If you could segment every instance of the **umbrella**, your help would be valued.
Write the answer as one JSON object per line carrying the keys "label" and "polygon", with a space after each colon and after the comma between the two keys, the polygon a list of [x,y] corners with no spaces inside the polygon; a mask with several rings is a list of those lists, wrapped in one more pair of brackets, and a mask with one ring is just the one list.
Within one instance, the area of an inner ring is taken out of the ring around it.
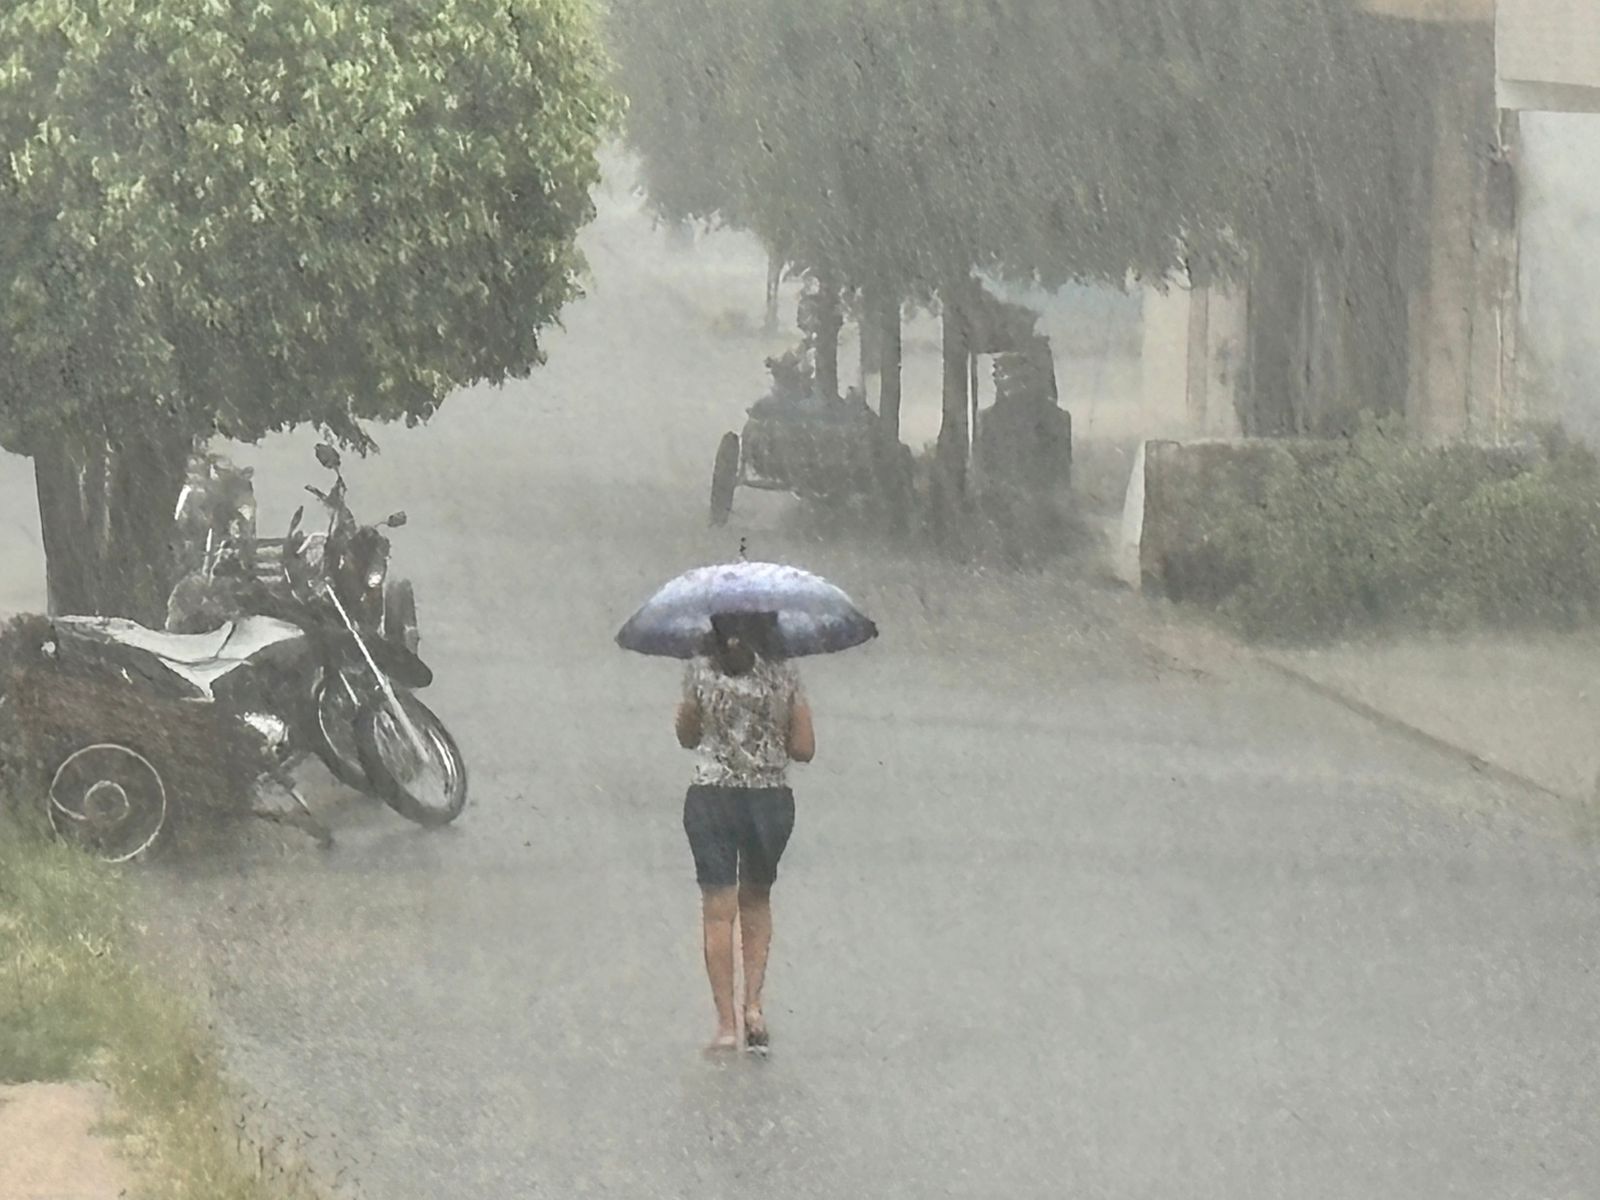
{"label": "umbrella", "polygon": [[616,639],[621,647],[644,654],[687,659],[702,653],[711,629],[711,616],[721,613],[775,613],[785,652],[794,657],[831,653],[858,646],[877,636],[877,628],[838,587],[815,575],[787,565],[743,561],[691,570],[666,584],[623,626]]}

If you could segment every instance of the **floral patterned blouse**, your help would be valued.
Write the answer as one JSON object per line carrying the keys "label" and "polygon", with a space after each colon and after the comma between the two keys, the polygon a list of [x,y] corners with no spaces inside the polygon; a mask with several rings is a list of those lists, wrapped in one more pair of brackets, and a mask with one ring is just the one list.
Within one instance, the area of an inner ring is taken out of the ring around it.
{"label": "floral patterned blouse", "polygon": [[798,672],[791,663],[759,660],[749,673],[738,676],[726,675],[706,657],[689,662],[684,678],[684,700],[697,706],[701,717],[701,738],[693,781],[697,785],[756,788],[785,787],[789,759],[788,735],[793,708],[804,700]]}

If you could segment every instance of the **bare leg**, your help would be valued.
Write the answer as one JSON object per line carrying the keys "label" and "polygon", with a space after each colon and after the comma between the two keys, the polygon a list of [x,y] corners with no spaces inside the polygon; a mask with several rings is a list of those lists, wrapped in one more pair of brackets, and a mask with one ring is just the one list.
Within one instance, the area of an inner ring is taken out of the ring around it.
{"label": "bare leg", "polygon": [[762,1008],[762,993],[768,961],[773,927],[769,888],[743,883],[738,890],[738,905],[745,987],[745,1027],[747,1044],[759,1047],[767,1044],[767,1031]]}
{"label": "bare leg", "polygon": [[738,1040],[734,998],[735,985],[734,926],[738,913],[738,896],[734,887],[703,889],[704,955],[717,1013],[717,1034],[710,1049],[736,1049]]}

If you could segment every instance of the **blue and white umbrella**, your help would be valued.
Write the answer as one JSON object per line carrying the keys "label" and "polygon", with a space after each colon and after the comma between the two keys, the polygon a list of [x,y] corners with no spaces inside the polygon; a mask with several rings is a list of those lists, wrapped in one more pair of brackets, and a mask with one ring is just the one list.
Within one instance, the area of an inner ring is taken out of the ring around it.
{"label": "blue and white umbrella", "polygon": [[774,613],[785,652],[793,657],[832,653],[858,646],[878,636],[875,624],[857,609],[845,592],[821,577],[787,565],[757,562],[739,562],[695,569],[665,584],[623,627],[615,639],[622,648],[643,654],[688,659],[703,654],[714,614]]}

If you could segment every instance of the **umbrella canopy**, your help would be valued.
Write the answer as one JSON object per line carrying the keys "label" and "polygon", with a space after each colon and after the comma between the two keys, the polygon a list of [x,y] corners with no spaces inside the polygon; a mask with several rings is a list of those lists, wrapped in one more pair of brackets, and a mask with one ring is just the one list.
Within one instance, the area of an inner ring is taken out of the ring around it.
{"label": "umbrella canopy", "polygon": [[815,575],[783,564],[740,562],[691,570],[666,584],[626,623],[615,639],[622,648],[645,654],[686,659],[702,654],[712,629],[711,617],[723,613],[774,613],[785,652],[794,657],[831,653],[858,646],[877,636],[877,628],[838,587]]}

